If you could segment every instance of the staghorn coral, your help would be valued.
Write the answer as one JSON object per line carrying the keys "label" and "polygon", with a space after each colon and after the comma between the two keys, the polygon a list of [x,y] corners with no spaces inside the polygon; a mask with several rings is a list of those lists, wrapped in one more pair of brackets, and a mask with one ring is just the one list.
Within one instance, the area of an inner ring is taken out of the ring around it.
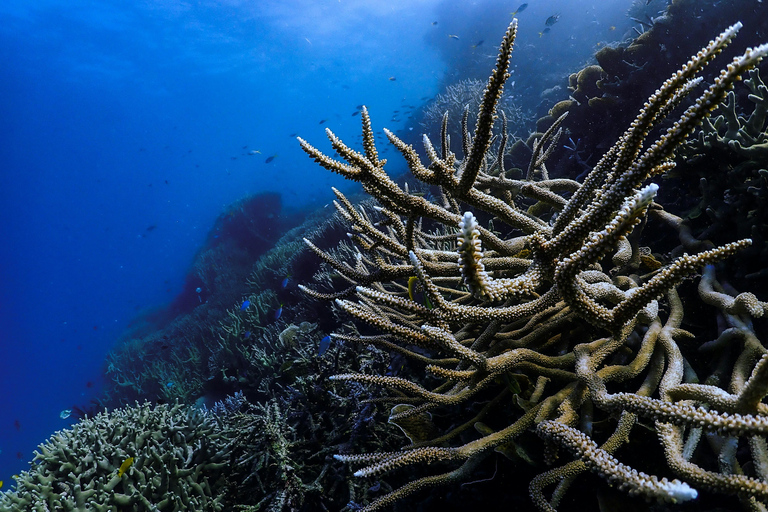
{"label": "staghorn coral", "polygon": [[[326,134],[343,161],[334,160],[300,138],[301,148],[323,167],[359,183],[380,205],[372,209],[357,208],[337,190],[336,207],[351,227],[350,238],[358,249],[350,264],[308,242],[309,247],[350,284],[334,293],[301,287],[311,297],[334,300],[337,307],[381,334],[347,336],[348,340],[398,353],[423,366],[425,373],[414,378],[366,373],[337,374],[334,381],[383,386],[394,393],[378,401],[396,404],[389,420],[394,423],[438,410],[451,419],[438,437],[413,443],[401,450],[336,456],[340,460],[364,466],[354,474],[362,478],[417,465],[450,464],[455,470],[414,479],[362,508],[375,511],[422,489],[471,478],[492,450],[509,453],[516,442],[534,432],[545,440],[545,460],[554,462],[556,446],[567,446],[578,459],[542,473],[530,483],[531,498],[540,510],[553,510],[578,474],[591,470],[627,493],[674,503],[695,498],[701,491],[736,495],[751,510],[768,501],[766,484],[768,412],[762,400],[768,390],[768,352],[759,341],[750,319],[763,316],[768,306],[751,294],[738,294],[716,278],[713,265],[751,244],[749,238],[704,251],[683,229],[681,220],[653,201],[659,186],[646,181],[672,169],[674,152],[716,106],[722,103],[734,83],[768,54],[768,44],[747,50],[731,62],[670,128],[645,141],[700,82],[694,77],[731,41],[742,24],[733,25],[701,50],[650,97],[632,124],[581,182],[549,177],[544,164],[548,150],[534,154],[526,180],[509,179],[504,164],[506,129],[502,124],[499,147],[491,150],[496,109],[506,78],[517,25],[514,20],[502,40],[496,66],[486,86],[473,134],[462,122],[462,159],[452,152],[445,119],[438,149],[424,136],[428,165],[423,164],[413,148],[385,130],[417,179],[440,189],[436,202],[412,193],[389,178],[378,155],[368,112],[362,109],[363,152],[350,149],[327,128]],[[706,267],[697,294],[728,326],[708,348],[722,354],[716,363],[698,365],[711,376],[700,385],[680,345],[697,337],[682,327],[685,311],[679,295],[684,280]],[[687,253],[647,275],[639,274],[641,230],[650,223],[675,231]],[[649,421],[664,451],[662,462],[651,468],[681,479],[642,473],[619,461],[614,454],[622,445],[634,446],[639,417]],[[538,148],[551,147],[559,134],[554,128],[537,140]],[[543,494],[546,486],[559,484],[550,500]],[[711,453],[699,441],[703,430],[710,441]],[[739,452],[733,445],[740,442],[748,448]],[[422,295],[412,293],[417,280]]]}
{"label": "staghorn coral", "polygon": [[228,440],[223,435],[214,418],[178,404],[153,406],[147,403],[103,413],[82,420],[70,429],[59,431],[39,447],[29,469],[18,476],[16,490],[0,494],[0,511],[57,511],[61,510],[94,511],[172,511],[185,510],[216,511],[223,510],[223,476],[229,453]]}
{"label": "staghorn coral", "polygon": [[[332,454],[345,445],[355,449],[379,447],[392,441],[393,435],[382,432],[384,427],[370,422],[370,405],[360,403],[371,395],[361,388],[352,399],[336,395],[324,385],[328,377],[342,368],[369,368],[373,371],[385,372],[389,358],[383,353],[362,357],[339,341],[322,357],[317,357],[317,341],[323,334],[315,332],[315,325],[304,322],[298,325],[280,323],[271,326],[259,337],[243,348],[243,356],[250,364],[244,367],[249,377],[240,382],[250,400],[241,397],[233,402],[241,409],[226,416],[225,432],[232,440],[233,463],[228,477],[239,484],[233,490],[233,501],[237,503],[236,510],[329,510],[340,509],[347,501],[366,497],[368,487],[360,482],[348,481],[343,474],[346,470],[334,464]],[[351,417],[356,424],[351,429],[347,423]],[[349,435],[358,438],[350,443]],[[221,410],[223,406],[217,405],[213,410]]]}

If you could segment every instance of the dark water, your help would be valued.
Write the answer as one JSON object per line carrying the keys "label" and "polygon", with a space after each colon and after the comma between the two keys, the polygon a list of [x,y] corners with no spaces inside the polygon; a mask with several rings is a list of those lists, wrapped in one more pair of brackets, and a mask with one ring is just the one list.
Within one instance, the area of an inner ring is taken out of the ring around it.
{"label": "dark water", "polygon": [[[241,197],[264,192],[279,193],[284,217],[325,207],[332,198],[330,187],[349,188],[342,179],[318,168],[301,152],[294,138],[298,134],[325,149],[323,130],[328,126],[346,140],[354,140],[359,128],[359,104],[367,105],[379,130],[383,126],[418,141],[418,111],[448,84],[463,78],[485,78],[495,62],[496,45],[519,2],[290,0],[286,1],[122,1],[6,0],[0,4],[0,209],[0,479],[8,484],[11,475],[26,467],[37,444],[75,419],[60,419],[60,412],[96,398],[104,385],[104,357],[134,316],[172,300],[180,292],[192,258],[220,214]],[[636,24],[626,17],[628,0],[588,2],[531,1],[520,19],[511,90],[534,115],[551,107],[540,91],[566,82],[567,75],[585,65],[599,46],[624,38]],[[545,20],[556,13],[561,17],[545,34]],[[392,161],[392,173],[405,166],[394,154]]]}

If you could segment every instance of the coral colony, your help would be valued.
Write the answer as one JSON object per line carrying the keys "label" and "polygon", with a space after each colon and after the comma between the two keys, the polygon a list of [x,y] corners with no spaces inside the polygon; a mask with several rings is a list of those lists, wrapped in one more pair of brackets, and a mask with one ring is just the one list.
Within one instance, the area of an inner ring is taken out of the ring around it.
{"label": "coral colony", "polygon": [[[768,306],[750,293],[725,293],[714,265],[753,243],[748,238],[703,251],[680,231],[681,221],[654,201],[660,175],[672,169],[676,150],[726,97],[733,84],[768,53],[768,44],[747,50],[731,62],[679,118],[650,143],[645,140],[700,83],[696,76],[735,36],[742,24],[729,27],[658,88],[626,131],[594,167],[583,182],[550,177],[545,163],[560,135],[561,117],[537,140],[525,179],[511,179],[505,167],[506,121],[494,135],[497,105],[506,79],[518,22],[512,21],[501,43],[496,67],[488,81],[474,131],[469,131],[467,114],[462,118],[461,158],[452,152],[445,116],[438,148],[425,136],[426,166],[413,148],[385,129],[388,139],[403,155],[414,178],[438,191],[434,202],[394,182],[384,169],[385,160],[379,159],[368,112],[362,108],[363,153],[353,150],[326,128],[326,134],[342,161],[334,160],[299,138],[302,148],[321,166],[358,183],[380,204],[372,209],[356,206],[337,190],[336,208],[352,228],[349,237],[356,247],[329,254],[307,240],[310,247],[350,283],[334,291],[302,287],[313,298],[329,300],[360,323],[376,328],[377,334],[337,333],[333,338],[394,351],[421,364],[432,378],[430,388],[401,376],[354,373],[335,374],[336,381],[377,385],[392,390],[390,422],[400,424],[410,417],[430,421],[429,412],[447,409],[465,417],[436,436],[395,451],[336,455],[337,459],[360,467],[354,476],[374,476],[408,466],[450,462],[454,470],[417,478],[369,503],[363,510],[378,510],[420,490],[451,482],[471,480],[480,462],[495,450],[503,452],[532,430],[543,440],[545,460],[559,462],[530,482],[530,497],[540,510],[554,510],[577,475],[591,470],[627,494],[674,503],[697,498],[697,489],[734,495],[752,510],[768,499],[768,406],[761,402],[768,391],[768,352],[754,333],[750,319],[764,316]],[[717,341],[740,351],[728,372],[719,372],[702,384],[692,376],[682,350],[694,335],[680,327],[689,305],[681,302],[678,285],[701,270],[697,295],[705,305],[728,320]],[[640,262],[648,253],[639,244],[641,227],[654,219],[677,229],[681,244],[689,252],[643,275]],[[622,463],[614,454],[621,446],[633,447],[640,421],[654,430],[673,480],[648,474]],[[706,450],[714,450],[714,467],[696,464]],[[412,279],[422,295],[412,294]],[[741,470],[749,463],[751,476]],[[705,433],[713,442],[700,441]]]}
{"label": "coral colony", "polygon": [[41,447],[35,458],[32,470],[23,472],[17,479],[18,488],[24,492],[11,492],[0,495],[0,511],[39,511],[110,510],[122,509],[129,510],[222,510],[222,485],[219,478],[223,473],[230,449],[226,438],[217,430],[215,419],[189,407],[177,404],[173,406],[145,404],[112,412],[99,414],[55,435]]}

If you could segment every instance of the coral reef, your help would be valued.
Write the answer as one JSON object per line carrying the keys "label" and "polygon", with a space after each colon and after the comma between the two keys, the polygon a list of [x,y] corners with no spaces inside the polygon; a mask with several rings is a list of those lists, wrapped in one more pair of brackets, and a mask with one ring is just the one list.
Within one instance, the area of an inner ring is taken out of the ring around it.
{"label": "coral reef", "polygon": [[154,406],[147,403],[99,414],[82,420],[70,429],[59,431],[38,448],[29,470],[16,477],[17,489],[0,494],[0,511],[55,511],[68,510],[177,511],[184,510],[223,511],[224,470],[229,458],[228,440],[222,433],[214,417],[204,415],[198,410],[177,404]]}
{"label": "coral reef", "polygon": [[[110,353],[105,370],[112,385],[97,406],[155,402],[90,417],[51,438],[14,490],[0,497],[0,509],[139,510],[141,498],[172,508],[178,494],[187,491],[195,509],[248,511],[413,509],[408,495],[446,483],[445,492],[418,495],[422,510],[454,510],[466,504],[491,509],[501,496],[509,506],[547,510],[589,509],[596,494],[603,511],[611,499],[632,507],[632,497],[675,504],[696,497],[700,509],[733,509],[736,498],[749,510],[759,510],[767,500],[766,393],[765,302],[736,290],[759,278],[765,251],[765,86],[754,68],[765,47],[747,53],[719,76],[704,66],[725,48],[737,29],[729,29],[675,74],[675,53],[695,51],[713,32],[709,15],[682,37],[672,29],[702,5],[695,0],[674,0],[666,15],[652,19],[633,42],[600,51],[597,62],[570,76],[570,99],[557,105],[525,142],[514,136],[527,116],[503,94],[515,27],[506,34],[490,82],[461,81],[420,112],[439,144],[424,136],[428,165],[396,135],[386,132],[412,173],[396,180],[385,173],[367,111],[363,109],[363,150],[358,153],[327,132],[342,161],[332,160],[302,140],[302,147],[323,166],[362,184],[366,197],[337,194],[335,215],[322,212],[276,239],[289,224],[279,214],[279,196],[265,194],[239,202],[220,217],[193,266],[182,294],[168,309],[144,316]],[[763,7],[725,0],[725,17]],[[157,458],[124,447],[143,439],[142,449],[164,448]],[[173,457],[185,442],[192,454],[210,453],[209,459]],[[184,484],[167,492],[172,481],[162,471],[179,473]],[[191,473],[178,465],[195,461],[210,468]],[[728,90],[741,74],[747,86]]]}
{"label": "coral reef", "polygon": [[[768,499],[768,449],[763,436],[768,432],[768,411],[762,400],[768,391],[768,357],[752,319],[763,317],[768,306],[751,293],[736,293],[715,266],[752,243],[748,238],[713,248],[691,237],[678,217],[654,201],[659,186],[648,181],[671,171],[676,150],[716,106],[723,103],[734,83],[768,53],[766,44],[739,54],[665,131],[660,127],[701,83],[696,77],[731,41],[742,24],[733,25],[703,48],[657,89],[614,145],[607,149],[582,182],[551,176],[544,164],[558,138],[563,117],[536,141],[526,179],[510,179],[505,166],[506,126],[494,135],[496,108],[506,80],[517,24],[513,20],[500,46],[496,67],[488,81],[472,134],[463,122],[460,158],[452,151],[445,120],[437,148],[425,135],[426,166],[412,147],[385,129],[388,139],[401,153],[415,178],[440,190],[434,201],[397,184],[383,169],[367,110],[362,111],[363,151],[354,151],[327,129],[326,134],[342,161],[331,158],[300,138],[301,147],[321,166],[357,182],[379,203],[373,208],[357,207],[337,190],[336,207],[350,227],[353,246],[331,253],[308,241],[309,247],[347,283],[341,289],[301,288],[314,299],[329,300],[360,324],[360,331],[335,337],[392,352],[411,360],[411,374],[389,375],[367,371],[336,374],[333,381],[388,388],[392,393],[377,402],[393,404],[390,421],[402,427],[410,418],[425,427],[401,450],[336,455],[339,460],[362,466],[354,476],[370,477],[422,465],[454,466],[445,473],[413,478],[362,508],[375,511],[423,489],[476,478],[486,458],[496,450],[518,460],[555,462],[558,447],[565,447],[577,457],[537,476],[530,483],[530,497],[540,510],[555,510],[578,475],[591,471],[629,495],[673,503],[695,499],[699,493],[734,495],[750,510],[758,510]],[[679,246],[660,259],[642,245],[645,233],[666,230],[679,239]],[[683,322],[697,312],[696,302],[710,308],[707,327]],[[661,445],[653,446],[636,425],[643,421]],[[697,289],[690,286],[690,276],[704,269]],[[718,357],[699,358],[698,347]],[[558,485],[549,499],[544,489]],[[639,463],[649,474],[632,468]],[[500,146],[490,149],[496,136]]]}
{"label": "coral reef", "polygon": [[[374,450],[397,441],[398,434],[370,420],[376,409],[362,401],[371,398],[371,393],[361,387],[353,397],[339,396],[327,388],[328,377],[335,373],[367,368],[370,372],[387,373],[391,358],[384,351],[362,355],[336,339],[320,358],[318,344],[340,320],[327,304],[309,301],[294,283],[315,278],[334,281],[330,271],[319,266],[301,238],[309,237],[322,247],[344,235],[336,215],[320,214],[288,232],[269,250],[248,265],[250,269],[237,284],[228,284],[227,289],[212,293],[190,313],[181,315],[164,329],[127,339],[110,355],[108,373],[117,383],[112,400],[121,402],[135,396],[161,403],[177,400],[204,408],[208,405],[231,444],[231,463],[225,472],[229,485],[223,501],[227,510],[338,510],[351,500],[366,500],[371,495],[366,484],[346,478],[346,469],[332,462],[335,451]],[[240,299],[223,307],[218,293]],[[350,417],[357,425],[349,428]]]}
{"label": "coral reef", "polygon": [[[146,317],[144,323],[137,322],[108,354],[105,369],[110,385],[107,390],[106,404],[113,407],[143,400],[172,403],[176,400],[190,404],[208,394],[216,400],[246,387],[248,381],[258,385],[259,379],[246,379],[245,368],[248,364],[242,353],[244,348],[263,336],[269,326],[275,324],[284,329],[296,315],[314,316],[299,305],[295,284],[280,285],[286,276],[292,276],[290,280],[311,278],[312,273],[304,274],[302,260],[310,255],[301,240],[331,226],[325,215],[317,214],[299,226],[288,231],[270,247],[264,238],[267,234],[255,235],[253,223],[243,218],[266,200],[261,195],[254,200],[240,202],[230,214],[223,215],[213,231],[221,236],[210,238],[210,247],[200,252],[194,263],[190,279],[193,297],[192,306],[179,309],[179,303],[186,303],[187,290],[165,311],[156,312]],[[276,319],[275,314],[282,304],[285,314]],[[253,218],[261,224],[265,224],[262,214]],[[175,315],[158,324],[157,318],[165,318]],[[256,244],[250,249],[245,249],[250,244]]]}

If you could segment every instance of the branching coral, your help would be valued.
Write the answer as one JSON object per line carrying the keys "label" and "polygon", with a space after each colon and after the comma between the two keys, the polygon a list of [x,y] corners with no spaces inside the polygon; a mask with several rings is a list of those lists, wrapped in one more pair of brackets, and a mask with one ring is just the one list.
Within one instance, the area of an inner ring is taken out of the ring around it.
{"label": "branching coral", "polygon": [[228,456],[227,439],[223,436],[214,419],[181,405],[166,405],[152,406],[147,403],[96,415],[94,418],[82,420],[70,429],[58,432],[38,448],[30,469],[18,476],[16,490],[0,494],[0,510],[8,511],[87,510],[159,511],[186,510],[215,511],[223,510],[223,472]]}
{"label": "branching coral", "polygon": [[[501,451],[534,430],[545,442],[549,456],[556,446],[567,446],[578,459],[544,473],[531,482],[531,498],[541,510],[552,510],[575,477],[590,469],[629,493],[674,502],[696,498],[697,489],[736,495],[748,506],[768,500],[762,473],[752,477],[742,472],[747,462],[760,469],[768,466],[764,437],[768,427],[768,415],[762,399],[768,390],[766,350],[757,339],[749,317],[762,317],[767,307],[752,294],[736,294],[718,281],[711,266],[751,244],[749,238],[678,258],[649,275],[638,275],[640,229],[650,221],[677,228],[682,242],[689,242],[678,218],[653,201],[659,186],[647,181],[671,169],[674,152],[712,110],[724,101],[733,84],[768,54],[768,44],[748,50],[736,58],[668,129],[647,140],[699,84],[696,75],[732,40],[742,24],[731,26],[694,56],[650,97],[630,127],[591,170],[583,182],[550,177],[543,163],[558,134],[556,126],[539,139],[526,180],[510,179],[504,165],[506,126],[499,133],[500,146],[491,150],[497,105],[506,79],[517,26],[514,20],[503,38],[495,68],[485,89],[473,133],[462,122],[462,159],[452,152],[445,119],[438,148],[425,136],[426,166],[413,148],[385,129],[388,138],[403,156],[415,178],[440,190],[436,201],[408,192],[388,175],[376,148],[368,111],[362,110],[363,152],[351,149],[329,130],[325,131],[341,161],[331,158],[300,138],[301,147],[321,166],[357,182],[380,204],[374,209],[359,209],[337,190],[335,206],[351,227],[350,239],[358,247],[352,262],[343,261],[308,242],[308,246],[351,285],[334,293],[302,287],[311,297],[334,300],[338,308],[382,334],[349,336],[345,339],[400,353],[425,366],[425,379],[355,372],[335,375],[336,381],[377,385],[394,391],[387,403],[412,405],[394,408],[389,421],[396,422],[440,409],[451,411],[452,422],[439,437],[416,442],[398,451],[336,456],[340,460],[363,466],[354,475],[372,476],[408,466],[442,463],[457,465],[452,471],[416,479],[368,504],[363,510],[377,510],[419,490],[471,477],[478,464],[494,449]],[[716,371],[706,384],[695,383],[678,343],[695,337],[682,327],[684,313],[678,285],[703,267],[708,269],[697,294],[731,326],[720,335],[741,344],[741,353],[722,359],[733,364],[729,383]],[[664,450],[667,469],[684,481],[642,473],[620,462],[613,453],[622,445],[633,445],[632,428],[641,416],[651,422]],[[715,436],[716,469],[705,468],[690,460],[702,430]],[[748,454],[732,449],[731,438],[750,444]],[[545,497],[544,488],[560,483],[551,501]],[[593,437],[596,426],[608,437],[601,445]],[[473,426],[481,433],[467,441]]]}

